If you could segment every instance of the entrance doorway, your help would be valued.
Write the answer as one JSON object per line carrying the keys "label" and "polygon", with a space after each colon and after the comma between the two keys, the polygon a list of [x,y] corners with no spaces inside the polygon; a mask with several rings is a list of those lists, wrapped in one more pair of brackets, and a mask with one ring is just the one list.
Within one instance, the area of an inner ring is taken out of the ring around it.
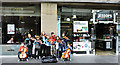
{"label": "entrance doorway", "polygon": [[97,24],[95,25],[96,31],[96,39],[95,43],[96,55],[115,55],[116,47],[116,41],[115,37],[116,31],[116,25],[114,24]]}

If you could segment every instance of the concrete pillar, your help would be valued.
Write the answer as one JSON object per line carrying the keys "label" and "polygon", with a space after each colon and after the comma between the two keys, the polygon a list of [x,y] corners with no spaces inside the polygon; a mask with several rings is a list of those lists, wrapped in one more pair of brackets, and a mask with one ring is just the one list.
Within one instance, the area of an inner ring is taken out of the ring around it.
{"label": "concrete pillar", "polygon": [[[2,2],[0,0],[0,56],[3,56],[2,55],[2,24],[1,20],[2,10]],[[0,65],[2,64],[2,58],[0,57]]]}
{"label": "concrete pillar", "polygon": [[56,35],[57,33],[57,3],[41,3],[41,32],[44,32],[42,31],[46,32],[47,35],[50,35],[51,32],[55,32]]}

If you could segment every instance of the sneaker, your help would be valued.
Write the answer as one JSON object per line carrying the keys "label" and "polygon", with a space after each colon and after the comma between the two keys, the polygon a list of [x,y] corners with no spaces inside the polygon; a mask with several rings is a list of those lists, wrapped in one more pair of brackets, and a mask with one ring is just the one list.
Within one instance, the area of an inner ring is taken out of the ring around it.
{"label": "sneaker", "polygon": [[63,61],[63,58],[61,58],[61,61]]}
{"label": "sneaker", "polygon": [[57,62],[59,60],[57,57]]}
{"label": "sneaker", "polygon": [[38,61],[40,60],[38,59],[37,59]]}
{"label": "sneaker", "polygon": [[18,58],[18,63],[20,61]]}
{"label": "sneaker", "polygon": [[27,59],[26,59],[27,61],[29,60]]}
{"label": "sneaker", "polygon": [[69,60],[72,61],[72,59]]}

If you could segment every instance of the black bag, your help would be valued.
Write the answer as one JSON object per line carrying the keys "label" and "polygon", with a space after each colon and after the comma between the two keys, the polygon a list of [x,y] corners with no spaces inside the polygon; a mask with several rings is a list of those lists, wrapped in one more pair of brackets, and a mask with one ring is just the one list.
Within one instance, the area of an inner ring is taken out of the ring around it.
{"label": "black bag", "polygon": [[54,56],[45,56],[47,57],[42,57],[42,63],[56,63],[57,61],[56,57]]}

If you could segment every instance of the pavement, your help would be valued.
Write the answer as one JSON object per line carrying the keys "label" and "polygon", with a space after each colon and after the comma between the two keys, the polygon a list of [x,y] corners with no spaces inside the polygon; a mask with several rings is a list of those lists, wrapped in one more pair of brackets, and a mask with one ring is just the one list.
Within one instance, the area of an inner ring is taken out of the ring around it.
{"label": "pavement", "polygon": [[[62,61],[60,60],[56,63],[118,63],[118,56],[116,55],[109,55],[105,56],[95,55],[88,55],[78,56],[74,56],[72,55],[71,59],[72,57],[72,61]],[[37,60],[29,59],[29,61],[18,61],[17,55],[16,57],[2,57],[2,63],[42,63],[41,60]],[[119,61],[120,63],[120,60]]]}

